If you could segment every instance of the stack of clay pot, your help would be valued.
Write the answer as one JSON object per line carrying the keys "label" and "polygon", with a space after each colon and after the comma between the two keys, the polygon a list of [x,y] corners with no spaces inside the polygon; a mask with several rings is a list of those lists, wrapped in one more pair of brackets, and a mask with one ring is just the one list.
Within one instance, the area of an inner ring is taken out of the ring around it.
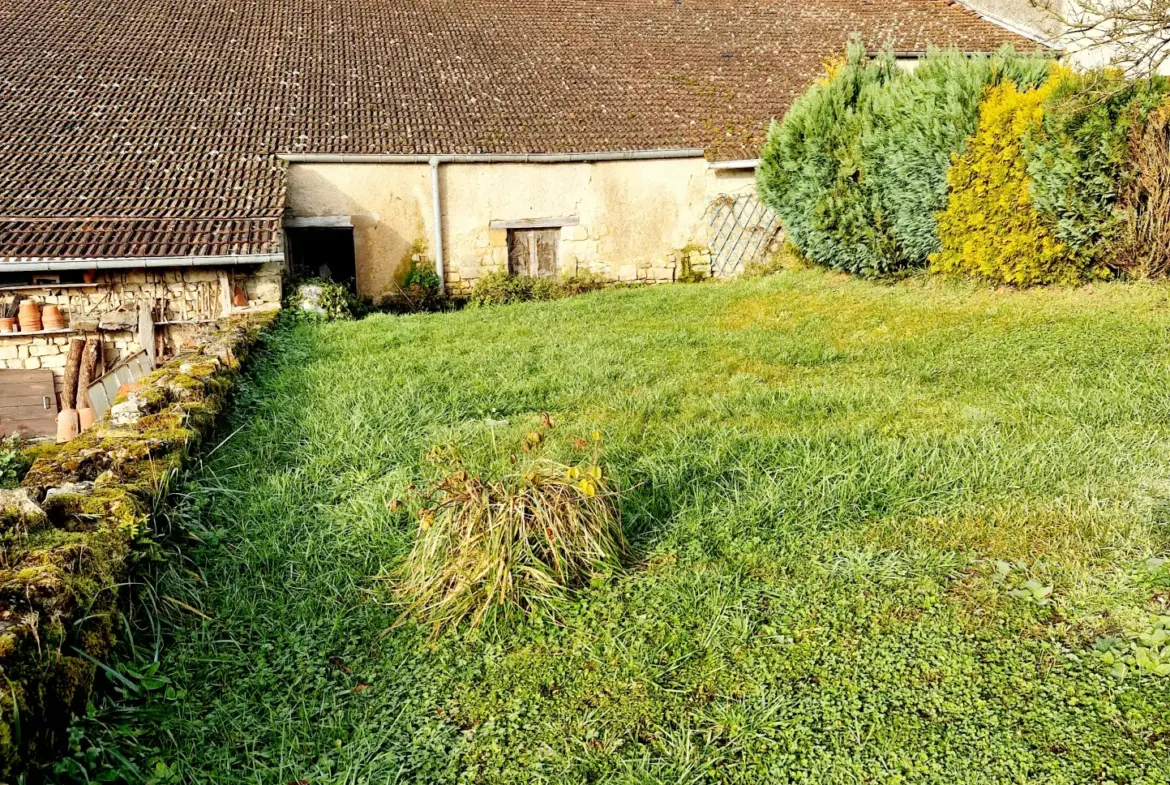
{"label": "stack of clay pot", "polygon": [[69,442],[79,434],[80,430],[79,414],[77,410],[72,408],[61,409],[57,416],[57,443],[61,444]]}
{"label": "stack of clay pot", "polygon": [[18,318],[21,332],[36,332],[43,330],[39,306],[37,303],[30,300],[24,300],[20,303]]}
{"label": "stack of clay pot", "polygon": [[65,324],[63,316],[58,306],[52,304],[48,304],[43,308],[42,315],[43,330],[61,330],[65,328]]}

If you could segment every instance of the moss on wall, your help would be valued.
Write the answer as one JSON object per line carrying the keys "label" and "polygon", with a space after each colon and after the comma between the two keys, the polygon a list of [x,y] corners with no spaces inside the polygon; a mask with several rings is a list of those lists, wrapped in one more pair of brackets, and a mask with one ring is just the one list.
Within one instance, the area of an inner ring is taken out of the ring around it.
{"label": "moss on wall", "polygon": [[18,495],[0,503],[0,674],[0,781],[23,769],[28,762],[52,756],[66,741],[71,717],[84,710],[94,684],[96,667],[78,651],[100,661],[112,654],[119,595],[136,545],[145,542],[150,510],[223,407],[245,355],[273,313],[234,318],[200,332],[195,348],[164,365],[123,401],[133,413],[132,422],[112,426],[110,418],[66,445],[34,449],[35,460]]}

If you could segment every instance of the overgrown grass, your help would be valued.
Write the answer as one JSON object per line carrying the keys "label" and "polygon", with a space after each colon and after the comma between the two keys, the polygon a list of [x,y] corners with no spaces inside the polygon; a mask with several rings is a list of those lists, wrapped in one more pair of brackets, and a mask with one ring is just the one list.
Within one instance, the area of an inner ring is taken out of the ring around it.
{"label": "overgrown grass", "polygon": [[[540,457],[516,458],[519,467],[499,479],[483,479],[458,468],[432,487],[418,513],[419,525],[413,546],[397,579],[396,589],[406,608],[395,627],[409,618],[432,627],[435,633],[466,620],[470,629],[478,628],[484,620],[500,614],[514,617],[518,613],[556,615],[555,601],[592,578],[602,579],[622,566],[628,557],[615,491],[609,489],[597,455],[586,465],[568,465]],[[545,430],[530,431],[523,443],[525,454],[539,449]]]}
{"label": "overgrown grass", "polygon": [[[806,269],[736,283],[609,291],[558,302],[330,324],[301,324],[277,334],[241,395],[227,439],[189,484],[182,507],[196,579],[169,581],[158,593],[206,614],[181,612],[158,673],[174,682],[164,712],[136,737],[167,765],[159,778],[195,783],[539,782],[1162,783],[1170,780],[1170,680],[1132,665],[1121,678],[1114,667],[1153,633],[1170,593],[1170,536],[1170,289],[1152,284],[1100,284],[1073,290],[996,291],[928,280],[886,287]],[[622,498],[622,518],[637,559],[626,574],[597,578],[548,614],[490,625],[474,638],[405,625],[382,635],[400,613],[379,577],[400,568],[414,541],[416,524],[392,502],[431,477],[425,458],[437,450],[458,456],[470,473],[504,473],[509,447],[534,428],[544,410],[557,419],[549,454],[572,460],[571,435],[601,431]]]}

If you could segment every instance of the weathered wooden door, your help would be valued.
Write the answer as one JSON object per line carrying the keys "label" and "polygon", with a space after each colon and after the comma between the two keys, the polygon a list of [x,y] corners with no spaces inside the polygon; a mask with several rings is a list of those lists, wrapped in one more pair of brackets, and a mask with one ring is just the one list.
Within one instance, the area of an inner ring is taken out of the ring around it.
{"label": "weathered wooden door", "polygon": [[555,277],[557,273],[560,229],[515,229],[508,232],[509,273],[519,276],[537,278],[546,278]]}
{"label": "weathered wooden door", "polygon": [[6,437],[15,432],[27,437],[56,435],[56,416],[58,411],[53,372],[49,370],[0,370],[0,437]]}

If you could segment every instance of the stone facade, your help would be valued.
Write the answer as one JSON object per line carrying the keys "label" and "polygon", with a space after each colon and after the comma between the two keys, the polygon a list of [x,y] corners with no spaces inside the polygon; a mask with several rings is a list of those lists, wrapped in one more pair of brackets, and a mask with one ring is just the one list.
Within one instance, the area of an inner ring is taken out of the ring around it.
{"label": "stone facade", "polygon": [[[606,230],[601,229],[591,233],[588,227],[579,225],[561,227],[558,260],[559,276],[593,275],[619,282],[664,283],[675,282],[688,268],[705,277],[710,274],[710,253],[706,247],[694,246],[671,250],[657,258],[644,258],[620,264],[612,263],[601,254],[600,248],[606,237]],[[508,269],[508,229],[488,229],[484,232],[485,238],[475,243],[477,252],[473,263],[456,268],[447,267],[444,277],[449,295],[456,297],[467,297],[481,276]],[[415,256],[415,262],[434,263],[427,257]]]}
{"label": "stone facade", "polygon": [[[44,289],[20,291],[24,297],[44,305],[58,305],[64,316],[69,331],[43,335],[0,332],[0,369],[51,369],[54,373],[59,395],[71,337],[95,331],[102,338],[104,365],[108,368],[144,349],[138,341],[136,328],[118,329],[97,326],[102,316],[121,309],[135,319],[140,302],[152,304],[165,346],[173,351],[200,325],[243,310],[231,305],[235,287],[239,285],[249,299],[248,311],[279,306],[282,289],[282,269],[279,263],[228,268],[198,267],[165,269],[101,271],[91,287],[72,284],[46,285]],[[13,293],[0,285],[0,299],[9,299]]]}
{"label": "stone facade", "polygon": [[[656,160],[636,160],[589,163],[447,163],[439,167],[446,284],[451,295],[465,296],[484,275],[507,268],[509,225],[519,228],[534,220],[559,229],[558,272],[564,276],[587,273],[617,281],[657,283],[678,280],[688,268],[698,272],[710,261],[703,253],[708,231],[708,210],[714,198],[755,188],[752,172],[714,169],[701,157]],[[287,215],[293,219],[347,218],[352,226],[359,295],[377,303],[394,298],[412,260],[433,259],[433,215],[431,168],[425,164],[361,163],[293,164],[289,166]]]}

